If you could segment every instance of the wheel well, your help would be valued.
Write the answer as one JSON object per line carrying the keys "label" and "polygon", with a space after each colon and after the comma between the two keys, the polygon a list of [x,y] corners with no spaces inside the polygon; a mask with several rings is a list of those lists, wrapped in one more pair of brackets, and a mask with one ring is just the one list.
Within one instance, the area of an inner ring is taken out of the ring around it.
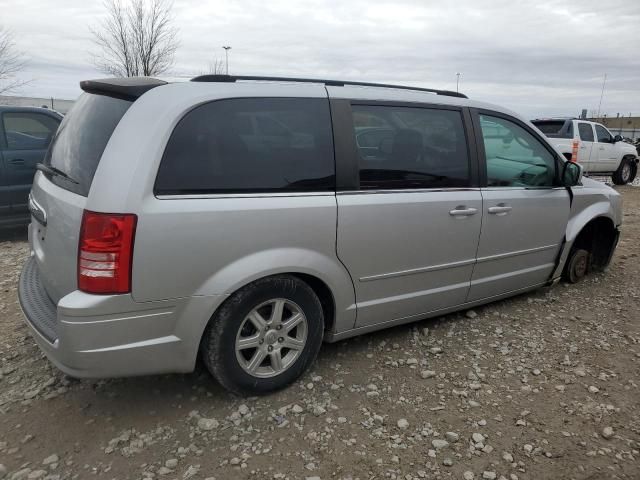
{"label": "wheel well", "polygon": [[325,321],[325,330],[329,331],[333,329],[335,321],[335,302],[331,290],[323,281],[318,278],[308,274],[298,273],[291,273],[289,274],[296,277],[308,284],[319,298],[323,310],[323,314]]}
{"label": "wheel well", "polygon": [[597,217],[586,224],[576,238],[573,244],[573,248],[581,248],[590,252],[591,256],[591,266],[597,269],[601,269],[607,266],[611,258],[615,245],[617,234],[614,224],[609,218],[603,217]]}

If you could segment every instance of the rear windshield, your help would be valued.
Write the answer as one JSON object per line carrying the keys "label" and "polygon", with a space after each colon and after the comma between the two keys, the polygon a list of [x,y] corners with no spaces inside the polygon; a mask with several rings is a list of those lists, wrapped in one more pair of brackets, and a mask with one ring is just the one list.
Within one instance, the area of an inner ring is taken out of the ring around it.
{"label": "rear windshield", "polygon": [[548,137],[555,138],[573,138],[573,121],[557,120],[535,120],[531,122]]}
{"label": "rear windshield", "polygon": [[49,176],[50,180],[63,188],[87,197],[95,173],[104,150],[115,128],[129,107],[132,102],[107,96],[84,93],[80,96],[62,122],[47,153],[44,163],[62,171],[78,184],[68,180],[61,176]]}

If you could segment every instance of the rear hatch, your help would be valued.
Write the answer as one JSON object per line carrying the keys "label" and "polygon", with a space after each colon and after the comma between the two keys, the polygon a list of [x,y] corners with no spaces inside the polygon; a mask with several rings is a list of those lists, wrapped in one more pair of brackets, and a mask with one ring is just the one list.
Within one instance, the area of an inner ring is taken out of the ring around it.
{"label": "rear hatch", "polygon": [[99,94],[83,93],[63,120],[53,140],[43,163],[50,168],[48,172],[41,171],[36,174],[31,194],[30,207],[33,212],[30,239],[41,280],[49,296],[56,303],[64,296],[77,289],[77,263],[80,226],[93,178],[103,153],[115,128],[130,106],[132,101]]}

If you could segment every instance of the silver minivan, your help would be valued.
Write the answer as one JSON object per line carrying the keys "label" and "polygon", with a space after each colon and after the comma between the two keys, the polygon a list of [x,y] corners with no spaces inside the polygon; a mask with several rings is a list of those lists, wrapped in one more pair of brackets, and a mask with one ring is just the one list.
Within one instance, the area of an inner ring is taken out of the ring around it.
{"label": "silver minivan", "polygon": [[37,342],[55,366],[74,377],[108,377],[192,371],[199,355],[221,385],[240,394],[260,394],[282,388],[300,376],[314,360],[323,340],[328,342],[501,299],[566,278],[576,282],[590,270],[607,267],[615,247],[622,218],[620,197],[613,189],[582,176],[579,166],[566,160],[531,123],[504,108],[472,101],[455,92],[354,82],[260,77],[202,76],[190,82],[171,83],[149,78],[111,79],[81,82],[84,92],[63,121],[34,180],[29,202],[32,218],[29,233],[31,255],[24,267],[19,286],[20,303]]}

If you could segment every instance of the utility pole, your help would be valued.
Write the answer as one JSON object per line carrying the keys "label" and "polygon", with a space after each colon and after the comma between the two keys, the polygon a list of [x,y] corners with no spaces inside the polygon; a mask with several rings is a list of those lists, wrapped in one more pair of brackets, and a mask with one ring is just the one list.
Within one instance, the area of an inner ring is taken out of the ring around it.
{"label": "utility pole", "polygon": [[603,96],[605,87],[606,79],[607,79],[607,75],[605,72],[604,77],[602,87],[601,95],[599,104],[598,109],[597,117],[600,117],[602,100],[603,100]]}
{"label": "utility pole", "polygon": [[461,74],[462,73],[458,73],[460,72],[456,73],[457,78],[456,85],[456,93],[459,93],[459,82]]}
{"label": "utility pole", "polygon": [[233,47],[230,46],[225,46],[221,47],[225,50],[226,68],[226,75],[230,74],[229,73],[228,55],[228,51]]}

